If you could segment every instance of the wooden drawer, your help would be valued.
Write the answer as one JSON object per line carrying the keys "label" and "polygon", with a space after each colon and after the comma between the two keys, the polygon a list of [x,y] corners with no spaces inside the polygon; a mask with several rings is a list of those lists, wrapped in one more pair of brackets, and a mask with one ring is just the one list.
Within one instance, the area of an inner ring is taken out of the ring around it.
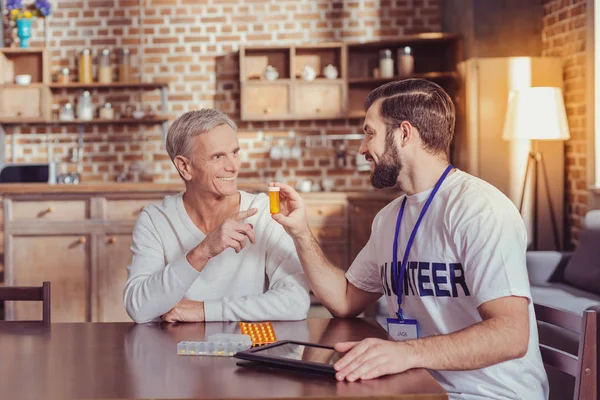
{"label": "wooden drawer", "polygon": [[290,89],[289,85],[285,83],[279,84],[274,83],[270,84],[253,84],[248,83],[243,91],[242,108],[242,119],[268,120],[277,117],[289,117],[290,113]]}
{"label": "wooden drawer", "polygon": [[318,83],[301,83],[296,87],[295,96],[295,114],[302,117],[328,118],[333,117],[342,117],[344,112],[343,101],[343,84],[339,83]]}
{"label": "wooden drawer", "polygon": [[[51,314],[52,322],[89,322],[90,289],[90,268],[92,258],[90,254],[91,236],[86,234],[80,235],[32,236],[12,236],[12,247],[10,251],[12,284],[16,286],[40,286],[43,281],[51,281]],[[42,315],[41,302],[29,302],[25,301],[8,304],[8,314],[15,320],[40,320]]]}
{"label": "wooden drawer", "polygon": [[307,208],[307,217],[310,219],[318,219],[323,218],[338,217],[340,218],[345,217],[345,209],[346,205],[345,202],[335,203],[326,203],[314,201],[309,201],[311,202],[306,202]]}
{"label": "wooden drawer", "polygon": [[12,201],[12,210],[11,221],[31,220],[50,221],[77,221],[89,218],[89,206],[87,200],[58,200],[54,201]]}
{"label": "wooden drawer", "polygon": [[31,87],[9,87],[0,89],[0,117],[7,118],[44,118],[48,117],[48,109],[49,93],[47,88],[33,86]]}
{"label": "wooden drawer", "polygon": [[350,265],[347,259],[347,246],[339,245],[335,246],[331,244],[323,244],[321,246],[323,251],[331,263],[340,268],[344,270],[348,269]]}
{"label": "wooden drawer", "polygon": [[106,200],[106,219],[111,220],[136,220],[144,207],[150,204],[160,203],[163,200],[161,199],[127,200]]}
{"label": "wooden drawer", "polygon": [[335,241],[341,241],[346,240],[346,227],[342,225],[331,225],[329,224],[321,226],[316,226],[311,224],[310,227],[311,230],[316,239],[320,242]]}

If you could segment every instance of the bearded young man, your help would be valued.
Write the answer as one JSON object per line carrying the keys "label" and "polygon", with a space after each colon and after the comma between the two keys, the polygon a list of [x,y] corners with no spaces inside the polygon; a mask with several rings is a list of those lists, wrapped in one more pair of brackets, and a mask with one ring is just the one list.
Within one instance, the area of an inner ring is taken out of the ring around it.
{"label": "bearded young man", "polygon": [[366,339],[361,342],[337,343],[336,350],[348,353],[335,364],[337,379],[352,381],[402,372],[414,368],[428,368],[454,399],[547,399],[548,384],[539,349],[537,331],[525,261],[527,238],[523,221],[512,202],[493,186],[450,165],[448,153],[454,130],[455,112],[451,98],[437,85],[426,80],[412,79],[386,84],[373,91],[365,101],[366,116],[363,127],[366,136],[359,151],[371,162],[371,180],[374,187],[380,188],[398,185],[406,193],[382,209],[373,221],[371,237],[346,273],[329,263],[308,228],[304,202],[290,186],[275,183],[282,191],[281,214],[272,215],[293,238],[302,265],[314,293],[335,316],[344,317],[356,316],[383,294],[386,298],[389,312],[388,327],[391,336],[401,341]]}

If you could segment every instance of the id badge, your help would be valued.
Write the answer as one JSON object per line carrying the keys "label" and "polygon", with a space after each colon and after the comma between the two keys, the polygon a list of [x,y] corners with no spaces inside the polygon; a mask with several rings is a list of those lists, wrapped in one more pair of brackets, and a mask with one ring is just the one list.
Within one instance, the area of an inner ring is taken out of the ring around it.
{"label": "id badge", "polygon": [[418,324],[417,320],[413,319],[408,319],[400,320],[396,318],[387,318],[388,334],[396,341],[401,341],[418,338]]}

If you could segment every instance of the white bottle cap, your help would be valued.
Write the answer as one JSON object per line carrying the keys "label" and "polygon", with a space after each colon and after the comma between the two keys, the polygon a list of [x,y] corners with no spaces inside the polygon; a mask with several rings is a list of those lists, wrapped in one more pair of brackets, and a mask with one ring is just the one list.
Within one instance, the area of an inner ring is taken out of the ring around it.
{"label": "white bottle cap", "polygon": [[268,190],[270,192],[279,192],[280,190],[280,188],[278,187],[269,187]]}

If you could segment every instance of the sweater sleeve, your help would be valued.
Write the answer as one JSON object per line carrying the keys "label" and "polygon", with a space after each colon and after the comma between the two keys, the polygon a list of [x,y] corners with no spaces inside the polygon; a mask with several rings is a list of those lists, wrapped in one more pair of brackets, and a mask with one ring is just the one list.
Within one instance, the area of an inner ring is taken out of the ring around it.
{"label": "sweater sleeve", "polygon": [[124,290],[124,304],[129,315],[136,323],[143,323],[153,321],[173,308],[184,296],[199,274],[188,262],[185,254],[165,266],[165,259],[164,248],[160,240],[157,229],[153,223],[147,211],[141,211],[133,231],[133,242],[131,248],[133,255],[132,261],[128,268],[128,277]]}
{"label": "sweater sleeve", "polygon": [[271,229],[267,242],[267,246],[265,258],[266,266],[265,270],[269,281],[269,288],[264,294],[241,297],[225,297],[219,300],[212,300],[204,302],[206,321],[230,321],[301,320],[306,318],[310,303],[310,299],[308,291],[308,283],[304,274],[292,239],[278,223],[270,221]]}

